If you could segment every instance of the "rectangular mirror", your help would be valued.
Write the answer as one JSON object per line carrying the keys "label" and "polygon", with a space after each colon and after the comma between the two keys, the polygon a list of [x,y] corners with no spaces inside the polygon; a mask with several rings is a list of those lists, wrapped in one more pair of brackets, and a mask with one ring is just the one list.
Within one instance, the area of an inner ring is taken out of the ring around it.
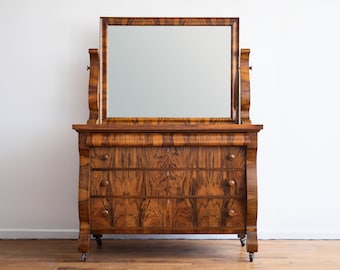
{"label": "rectangular mirror", "polygon": [[237,122],[239,113],[238,66],[239,49],[238,42],[238,18],[124,18],[102,17],[101,22],[101,108],[103,122],[107,122],[134,118],[145,119],[162,119],[166,121],[174,121],[178,119],[188,119],[198,121],[210,120]]}

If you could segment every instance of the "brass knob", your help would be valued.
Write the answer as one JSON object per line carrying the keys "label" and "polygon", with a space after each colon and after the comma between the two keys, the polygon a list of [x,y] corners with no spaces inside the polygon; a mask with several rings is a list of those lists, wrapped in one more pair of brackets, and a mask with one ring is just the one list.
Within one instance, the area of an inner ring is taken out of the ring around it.
{"label": "brass knob", "polygon": [[105,187],[109,185],[109,181],[107,180],[102,180],[101,182],[101,186]]}
{"label": "brass knob", "polygon": [[107,154],[104,155],[100,158],[103,160],[107,160],[109,157],[109,155]]}
{"label": "brass knob", "polygon": [[104,216],[108,216],[109,215],[109,211],[106,209],[102,211],[102,213]]}
{"label": "brass knob", "polygon": [[229,159],[227,160],[234,160],[235,159],[235,155],[233,154],[229,154],[227,158]]}
{"label": "brass knob", "polygon": [[235,186],[236,183],[235,180],[229,180],[228,183],[229,188],[230,187]]}
{"label": "brass knob", "polygon": [[232,209],[228,211],[228,215],[231,217],[235,216],[236,213],[235,210]]}

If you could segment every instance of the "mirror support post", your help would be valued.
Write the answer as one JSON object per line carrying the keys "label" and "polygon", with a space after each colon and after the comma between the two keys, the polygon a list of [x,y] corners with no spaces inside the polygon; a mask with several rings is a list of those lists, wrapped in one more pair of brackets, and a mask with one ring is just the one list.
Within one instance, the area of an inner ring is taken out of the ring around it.
{"label": "mirror support post", "polygon": [[88,97],[89,113],[90,111],[89,118],[86,124],[98,124],[99,120],[99,87],[99,56],[98,49],[89,49],[90,59],[90,68],[89,82]]}
{"label": "mirror support post", "polygon": [[249,68],[250,70],[249,63],[249,59],[250,49],[241,49],[240,62],[240,77],[241,85],[240,83],[241,97],[241,123],[244,124],[251,124],[251,121],[249,116],[250,104],[250,83]]}

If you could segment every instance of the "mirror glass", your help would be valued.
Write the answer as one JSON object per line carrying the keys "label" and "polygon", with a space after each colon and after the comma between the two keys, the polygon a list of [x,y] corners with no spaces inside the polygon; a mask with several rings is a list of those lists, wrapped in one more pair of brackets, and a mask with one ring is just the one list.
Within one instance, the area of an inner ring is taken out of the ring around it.
{"label": "mirror glass", "polygon": [[107,103],[108,117],[230,117],[230,56],[230,50],[231,42],[230,27],[182,26],[109,26],[108,31],[108,87],[109,91]]}
{"label": "mirror glass", "polygon": [[235,89],[235,66],[233,46],[233,33],[232,24],[224,25],[125,25],[107,23],[103,29],[104,40],[106,44],[102,44],[103,54],[103,66],[104,74],[102,78],[103,106],[104,119],[115,118],[223,118],[232,119],[236,96]]}

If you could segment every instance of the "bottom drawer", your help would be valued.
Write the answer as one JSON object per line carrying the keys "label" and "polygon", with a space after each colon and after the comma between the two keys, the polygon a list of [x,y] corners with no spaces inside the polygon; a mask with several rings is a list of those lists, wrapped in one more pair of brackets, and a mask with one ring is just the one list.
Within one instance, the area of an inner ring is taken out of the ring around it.
{"label": "bottom drawer", "polygon": [[238,230],[245,228],[245,206],[241,201],[232,199],[210,198],[164,198],[160,199],[154,198],[92,198],[90,205],[90,220],[91,230],[117,230],[124,234],[124,230],[135,229],[157,228],[159,230],[171,228],[175,230],[183,230],[183,232],[187,230],[201,228],[230,229],[234,228]]}

